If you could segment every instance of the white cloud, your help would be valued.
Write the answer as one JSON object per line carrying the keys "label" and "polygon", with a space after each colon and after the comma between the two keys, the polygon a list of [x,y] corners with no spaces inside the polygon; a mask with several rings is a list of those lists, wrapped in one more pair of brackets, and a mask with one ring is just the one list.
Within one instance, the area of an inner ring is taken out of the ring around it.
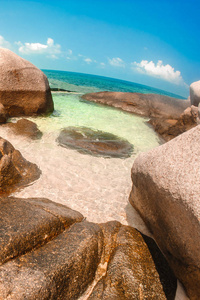
{"label": "white cloud", "polygon": [[85,58],[84,61],[88,64],[90,64],[92,61],[93,60],[89,58]]}
{"label": "white cloud", "polygon": [[24,54],[45,54],[50,57],[53,58],[57,58],[57,55],[61,53],[61,46],[58,44],[54,44],[54,40],[52,38],[48,38],[46,44],[36,43],[27,43],[23,44],[20,42],[17,43],[19,47],[19,52],[23,53]]}
{"label": "white cloud", "polygon": [[144,74],[162,79],[166,81],[173,82],[171,83],[179,84],[183,83],[183,79],[180,71],[175,71],[173,67],[168,64],[164,66],[162,60],[159,60],[156,65],[153,61],[148,62],[147,60],[143,60],[139,63],[136,62],[132,63],[132,69]]}
{"label": "white cloud", "polygon": [[0,47],[5,48],[9,48],[10,50],[11,46],[10,43],[4,39],[4,37],[0,35]]}
{"label": "white cloud", "polygon": [[105,67],[105,63],[103,62],[101,62],[100,65],[103,69]]}
{"label": "white cloud", "polygon": [[124,62],[121,58],[117,57],[118,58],[111,58],[113,59],[108,58],[109,63],[111,66],[120,67],[125,67],[125,63]]}

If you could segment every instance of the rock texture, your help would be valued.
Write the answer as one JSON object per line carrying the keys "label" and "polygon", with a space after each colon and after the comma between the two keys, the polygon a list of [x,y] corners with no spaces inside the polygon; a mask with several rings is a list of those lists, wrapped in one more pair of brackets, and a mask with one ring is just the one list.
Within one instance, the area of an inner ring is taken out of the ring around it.
{"label": "rock texture", "polygon": [[166,141],[168,141],[185,132],[196,126],[198,123],[198,109],[197,107],[192,105],[192,106],[187,108],[180,116],[179,118],[175,119],[155,118],[150,119],[148,123],[152,125],[156,132]]}
{"label": "rock texture", "polygon": [[41,172],[36,165],[29,162],[22,156],[20,152],[13,147],[8,141],[0,137],[0,194],[5,193],[9,193],[18,187],[26,185],[35,180],[39,178]]}
{"label": "rock texture", "polygon": [[131,156],[133,149],[133,145],[128,142],[127,140],[120,138],[115,135],[97,130],[95,130],[85,127],[69,127],[62,130],[57,140],[60,145],[64,147],[75,149],[81,153],[93,155],[98,156],[108,157],[125,158]]}
{"label": "rock texture", "polygon": [[[97,92],[99,93],[94,93],[83,95],[82,99],[119,108],[125,111],[133,113],[141,116],[150,118],[149,124],[151,124],[156,132],[166,141],[168,141],[180,134],[193,127],[197,125],[197,121],[193,116],[193,110],[190,115],[190,118],[186,118],[184,111],[188,108],[190,104],[190,100],[182,100],[173,98],[166,96],[154,94],[128,93],[116,92]],[[190,121],[187,123],[188,119]]]}
{"label": "rock texture", "polygon": [[49,85],[47,78],[42,71],[35,67],[34,65],[7,49],[0,48],[0,103],[3,104],[6,111],[10,117],[14,116],[25,115],[31,115],[52,112],[53,110],[53,103]]}
{"label": "rock texture", "polygon": [[200,125],[197,126],[171,141],[148,152],[139,155],[133,164],[132,173],[133,188],[130,197],[130,202],[138,211],[153,234],[159,246],[167,258],[176,275],[184,285],[191,300],[195,300],[200,299],[200,206],[199,201],[200,191],[199,187],[200,171]]}
{"label": "rock texture", "polygon": [[174,119],[178,118],[183,111],[190,105],[189,101],[186,101],[165,96],[156,94],[127,93],[121,92],[100,92],[96,93],[92,93],[83,95],[82,99],[119,108],[125,111],[137,114],[146,117],[152,117],[170,119]]}
{"label": "rock texture", "polygon": [[198,82],[193,82],[190,86],[190,97],[191,105],[197,106],[197,108],[200,102],[200,81],[196,81]]}
{"label": "rock texture", "polygon": [[6,123],[6,122],[9,117],[8,113],[7,113],[5,108],[1,102],[0,105],[0,123]]}
{"label": "rock texture", "polygon": [[0,254],[0,300],[11,299],[43,300],[56,299],[61,300],[78,299],[87,295],[87,299],[114,299],[118,300],[129,299],[174,299],[176,287],[176,280],[160,251],[152,240],[143,236],[133,228],[122,225],[118,222],[109,222],[105,224],[96,224],[85,221],[82,215],[62,205],[53,202],[47,199],[36,198],[22,199],[10,197],[0,199],[0,241],[1,245]]}
{"label": "rock texture", "polygon": [[35,123],[27,119],[21,119],[14,123],[8,123],[1,126],[3,126],[10,129],[15,133],[13,134],[21,135],[25,136],[31,139],[40,139],[42,136],[42,132],[40,131]]}

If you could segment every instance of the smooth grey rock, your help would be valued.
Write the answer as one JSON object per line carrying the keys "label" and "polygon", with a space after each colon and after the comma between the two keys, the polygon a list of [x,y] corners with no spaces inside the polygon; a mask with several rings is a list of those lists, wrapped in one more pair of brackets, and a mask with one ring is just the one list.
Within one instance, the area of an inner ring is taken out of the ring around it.
{"label": "smooth grey rock", "polygon": [[132,173],[133,187],[130,196],[130,201],[140,214],[153,234],[159,246],[167,258],[176,275],[184,285],[190,298],[195,300],[200,299],[200,201],[200,124],[194,128],[190,130],[169,142],[150,151],[139,155],[133,164]]}
{"label": "smooth grey rock", "polygon": [[195,81],[197,82],[193,82],[190,86],[190,97],[191,105],[198,106],[200,102],[200,81]]}

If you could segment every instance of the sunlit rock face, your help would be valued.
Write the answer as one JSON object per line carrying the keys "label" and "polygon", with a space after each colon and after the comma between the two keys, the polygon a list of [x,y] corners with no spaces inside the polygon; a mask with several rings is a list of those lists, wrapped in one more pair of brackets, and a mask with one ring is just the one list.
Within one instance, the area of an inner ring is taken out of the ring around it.
{"label": "sunlit rock face", "polygon": [[19,198],[9,197],[0,199],[0,241],[1,245],[0,252],[0,299],[24,299],[31,300],[38,299],[42,300],[53,299],[67,300],[72,299],[112,299],[120,300],[125,299],[152,299],[171,300],[175,298],[176,280],[165,259],[153,240],[142,235],[135,229],[117,222],[113,221],[102,224],[87,222],[81,214],[65,206],[43,198]]}
{"label": "sunlit rock face", "polygon": [[197,108],[200,102],[200,81],[195,81],[197,82],[193,82],[190,86],[190,97],[191,105],[197,106]]}
{"label": "sunlit rock face", "polygon": [[57,141],[61,146],[73,149],[75,149],[81,153],[97,156],[109,157],[124,158],[131,156],[133,149],[133,145],[128,142],[127,140],[120,138],[115,135],[101,131],[92,129],[85,127],[69,127],[62,130],[57,140]]}
{"label": "sunlit rock face", "polygon": [[47,78],[42,71],[37,68],[32,64],[26,60],[20,57],[11,51],[7,49],[0,48],[0,100],[9,116],[30,115],[52,112],[54,107],[49,85]]}
{"label": "sunlit rock face", "polygon": [[130,197],[130,202],[139,213],[154,236],[159,246],[167,258],[176,275],[184,285],[190,298],[195,300],[200,299],[200,204],[199,199],[200,191],[199,187],[200,179],[200,124],[194,128],[190,130],[169,142],[150,151],[139,155],[134,162],[132,170],[132,177],[133,185]]}

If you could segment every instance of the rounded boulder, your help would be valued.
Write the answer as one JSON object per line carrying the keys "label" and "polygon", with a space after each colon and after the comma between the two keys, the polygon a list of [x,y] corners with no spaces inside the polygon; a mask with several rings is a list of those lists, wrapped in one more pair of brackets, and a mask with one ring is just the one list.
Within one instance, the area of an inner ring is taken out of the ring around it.
{"label": "rounded boulder", "polygon": [[0,103],[3,104],[6,111],[10,117],[22,115],[32,115],[52,112],[54,108],[52,97],[48,81],[46,75],[40,70],[28,61],[20,57],[8,49],[0,48],[0,79],[1,77],[0,86]]}
{"label": "rounded boulder", "polygon": [[190,86],[190,97],[191,105],[197,106],[197,108],[200,102],[200,79],[199,81],[193,82]]}

